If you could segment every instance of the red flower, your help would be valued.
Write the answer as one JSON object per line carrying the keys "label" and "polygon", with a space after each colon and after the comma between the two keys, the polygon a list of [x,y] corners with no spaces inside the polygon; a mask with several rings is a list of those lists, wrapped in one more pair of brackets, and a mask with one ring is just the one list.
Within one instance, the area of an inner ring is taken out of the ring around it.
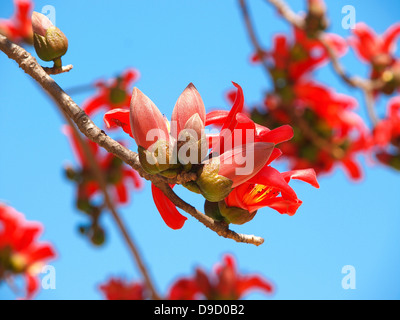
{"label": "red flower", "polygon": [[241,298],[251,291],[258,290],[267,294],[272,294],[274,290],[272,283],[257,275],[242,275],[237,272],[234,257],[230,255],[225,255],[222,264],[216,266],[215,272],[209,275],[200,268],[196,269],[196,274],[192,277],[178,279],[171,287],[169,291],[168,299],[173,300],[193,300],[203,298],[210,300],[237,300]]}
{"label": "red flower", "polygon": [[84,111],[89,115],[92,115],[104,108],[108,111],[117,108],[128,108],[130,103],[131,95],[129,89],[130,85],[134,82],[138,80],[139,76],[139,72],[134,69],[128,69],[117,77],[108,81],[108,82],[102,80],[98,81],[95,85],[98,89],[98,93],[93,97],[84,102],[83,107]]}
{"label": "red flower", "polygon": [[[233,105],[230,111],[218,110],[207,113],[205,126],[214,125],[222,128],[219,135],[210,136],[210,144],[213,150],[221,154],[225,151],[252,142],[265,142],[277,144],[289,140],[293,137],[293,131],[291,127],[287,125],[271,130],[263,126],[256,124],[243,112],[244,104],[244,97],[242,88],[238,84],[233,83],[236,88],[237,88],[236,95]],[[233,94],[229,94],[229,98],[232,99]]]}
{"label": "red flower", "polygon": [[[204,106],[200,96],[195,88],[189,85],[179,99],[174,109],[173,115],[176,131],[174,138],[190,123],[201,129],[206,125],[215,125],[221,128],[220,134],[209,137],[209,145],[216,154],[212,159],[203,162],[205,168],[197,179],[196,183],[202,195],[209,201],[216,202],[224,199],[231,190],[248,181],[264,168],[268,166],[272,161],[281,155],[281,151],[274,146],[293,137],[293,129],[287,125],[271,130],[261,125],[257,125],[243,113],[244,97],[241,87],[237,84],[233,83],[237,89],[236,98],[230,111],[217,110],[207,114],[204,122]],[[105,115],[104,119],[108,127],[118,126],[135,138],[137,144],[149,150],[153,142],[147,140],[147,133],[152,129],[161,130],[166,137],[167,131],[163,117],[151,100],[135,88],[130,112],[118,109],[109,112]],[[171,201],[157,188],[153,185],[152,190],[155,203],[167,225],[174,229],[178,229],[182,227],[186,219],[177,210]],[[254,150],[252,154],[254,162],[253,171],[240,175],[236,174],[236,169],[243,169],[243,162],[229,161],[236,156],[247,156],[249,150]],[[210,175],[216,174],[223,181],[217,188],[213,184],[213,179]],[[301,203],[293,192],[284,200],[296,202],[298,207]],[[214,165],[218,161],[218,170],[214,172]]]}
{"label": "red flower", "polygon": [[364,23],[358,23],[353,32],[354,36],[350,38],[350,43],[361,60],[365,62],[370,63],[376,67],[381,68],[393,64],[395,60],[393,56],[395,48],[396,41],[400,34],[400,23],[396,23],[386,30],[386,32],[379,36],[369,26]]}
{"label": "red flower", "polygon": [[390,100],[386,118],[378,123],[374,130],[374,139],[375,143],[379,146],[384,147],[390,144],[394,139],[398,139],[400,136],[400,97],[395,97]]}
{"label": "red flower", "polygon": [[0,281],[12,276],[23,275],[26,280],[26,297],[30,300],[39,289],[39,280],[37,276],[40,272],[42,267],[50,260],[55,258],[56,254],[52,246],[48,243],[40,242],[37,240],[42,232],[43,228],[40,223],[26,221],[24,215],[18,212],[13,208],[0,203]]}
{"label": "red flower", "polygon": [[[106,180],[112,192],[116,204],[125,204],[129,202],[129,190],[134,189],[138,190],[142,188],[143,182],[137,172],[130,168],[112,154],[111,153],[101,152],[100,147],[95,143],[85,138],[97,162],[105,174]],[[82,176],[79,182],[78,193],[78,199],[82,199],[89,200],[96,195],[100,191],[100,187],[97,181],[91,174],[90,164],[85,155],[78,141],[69,127],[65,127],[64,131],[70,140],[70,142],[76,157],[81,167]]]}
{"label": "red flower", "polygon": [[33,34],[31,20],[31,13],[33,6],[33,2],[30,0],[14,0],[15,8],[15,14],[12,18],[5,20],[0,20],[0,34],[2,34],[9,38],[11,42],[12,41],[17,43],[24,42],[31,44],[33,43]]}
{"label": "red flower", "polygon": [[[273,65],[271,73],[275,81],[285,81],[294,82],[306,74],[325,63],[329,61],[329,54],[325,48],[318,39],[309,38],[303,30],[294,27],[294,39],[293,43],[284,35],[277,35],[274,40],[274,47],[271,51],[267,51],[260,56],[260,54],[253,56],[252,61],[256,62],[263,58]],[[345,41],[340,37],[334,34],[325,34],[325,40],[339,56],[345,54],[347,47]]]}
{"label": "red flower", "polygon": [[129,283],[117,278],[111,278],[107,283],[100,285],[99,289],[101,290],[107,300],[145,300],[146,290],[142,283],[135,282]]}
{"label": "red flower", "polygon": [[275,169],[269,166],[265,166],[256,176],[234,189],[225,200],[227,207],[235,207],[240,208],[252,213],[259,209],[267,206],[272,208],[283,214],[294,215],[299,207],[303,202],[298,199],[296,194],[288,183],[292,179],[298,179],[309,183],[318,189],[319,187],[314,169],[303,170],[299,170],[281,173]]}

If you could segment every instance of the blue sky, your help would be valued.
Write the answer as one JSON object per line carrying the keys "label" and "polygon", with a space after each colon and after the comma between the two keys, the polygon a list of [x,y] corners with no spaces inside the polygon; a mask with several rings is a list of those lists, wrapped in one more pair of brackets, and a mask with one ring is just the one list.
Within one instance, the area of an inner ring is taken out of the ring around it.
{"label": "blue sky", "polygon": [[[364,180],[360,183],[351,182],[339,167],[328,177],[321,177],[319,190],[295,180],[292,184],[303,204],[294,217],[280,215],[271,209],[261,209],[254,220],[242,226],[232,226],[235,231],[263,236],[266,242],[260,247],[237,243],[220,237],[189,216],[183,229],[174,231],[165,226],[153,203],[149,183],[141,192],[133,194],[131,204],[119,210],[138,245],[160,292],[164,293],[178,276],[191,274],[197,265],[209,270],[226,253],[234,254],[243,273],[261,273],[276,285],[274,299],[400,299],[400,244],[399,173],[371,164],[370,158],[360,157],[365,169]],[[234,80],[243,87],[247,104],[260,101],[264,90],[270,86],[261,69],[247,63],[252,49],[244,28],[237,1],[185,0],[161,1],[42,1],[36,0],[34,9],[39,12],[45,4],[55,6],[57,26],[68,36],[70,46],[64,62],[75,66],[70,73],[56,76],[56,80],[65,89],[78,85],[85,85],[100,77],[111,77],[128,67],[137,68],[142,75],[136,86],[152,99],[164,114],[170,118],[176,99],[189,82],[194,82],[208,108],[229,108],[224,96]],[[0,53],[0,198],[25,214],[28,219],[42,222],[46,228],[42,238],[53,243],[60,256],[52,264],[56,270],[56,290],[41,290],[37,299],[102,299],[97,287],[111,276],[120,276],[130,280],[140,276],[111,218],[106,214],[102,221],[107,230],[108,240],[102,248],[95,248],[77,233],[77,225],[87,220],[74,209],[74,187],[63,177],[63,165],[75,161],[67,140],[61,132],[63,120],[51,101],[32,80],[19,69],[16,64]],[[350,33],[341,28],[341,7],[351,3],[356,9],[357,21],[365,21],[380,33],[397,20],[400,4],[395,1],[328,1],[331,30],[345,37]],[[270,48],[272,36],[278,32],[289,32],[289,26],[277,17],[275,11],[262,0],[253,0],[250,8],[263,44]],[[360,102],[360,113],[365,117],[362,98],[358,91],[345,87],[328,66],[315,75],[321,82],[336,87],[339,92],[355,96]],[[356,290],[344,290],[341,285],[344,265],[353,265],[356,271]],[[343,61],[352,74],[367,75],[367,67],[356,61],[351,49]],[[177,187],[177,192],[187,201],[202,209],[203,199]],[[9,17],[12,12],[12,4],[9,0],[0,2],[0,17]],[[0,298],[12,299],[16,296],[4,284],[0,289]],[[72,96],[80,104],[95,91]],[[289,1],[295,10],[302,10],[302,1]],[[247,298],[264,300],[265,295],[254,293]],[[377,106],[379,114],[384,112],[384,101]],[[102,125],[100,116],[95,122]]]}

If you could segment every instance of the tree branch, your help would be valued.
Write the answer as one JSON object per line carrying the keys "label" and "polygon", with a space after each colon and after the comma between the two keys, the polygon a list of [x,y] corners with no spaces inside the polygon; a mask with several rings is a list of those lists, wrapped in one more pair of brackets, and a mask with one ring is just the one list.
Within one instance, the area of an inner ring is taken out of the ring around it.
{"label": "tree branch", "polygon": [[50,68],[48,67],[43,67],[43,69],[47,74],[51,75],[55,75],[68,72],[72,70],[73,68],[73,66],[72,65],[69,65],[65,66],[60,67],[62,68],[58,67],[54,67],[56,66]]}
{"label": "tree branch", "polygon": [[168,184],[181,184],[185,182],[196,180],[196,174],[192,173],[185,173],[173,179],[168,179],[158,175],[148,175],[142,168],[140,164],[138,154],[126,148],[110,137],[102,130],[98,128],[85,112],[79,107],[43,69],[38,63],[35,58],[28,53],[25,49],[11,42],[5,37],[0,34],[0,50],[4,52],[9,58],[17,62],[20,67],[30,76],[39,83],[44,90],[54,101],[61,110],[71,118],[81,132],[88,138],[119,158],[137,171],[144,178],[150,181],[164,192],[176,206],[187,212],[207,227],[223,237],[232,239],[238,242],[250,243],[258,246],[264,242],[263,238],[239,234],[229,229],[227,225],[221,225],[197,210],[182,200],[169,188]]}

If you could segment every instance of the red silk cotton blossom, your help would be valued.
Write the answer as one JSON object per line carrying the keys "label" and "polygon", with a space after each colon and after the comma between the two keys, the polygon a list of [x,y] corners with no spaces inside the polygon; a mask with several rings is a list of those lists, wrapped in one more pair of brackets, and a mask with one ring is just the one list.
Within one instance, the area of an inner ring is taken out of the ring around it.
{"label": "red silk cotton blossom", "polygon": [[114,278],[110,278],[108,282],[99,286],[100,291],[101,291],[107,300],[146,300],[146,291],[145,287],[142,283],[136,282],[129,283],[120,279]]}
{"label": "red silk cotton blossom", "polygon": [[237,300],[242,298],[251,291],[259,291],[270,296],[274,291],[274,285],[269,281],[258,275],[243,275],[239,273],[236,267],[235,258],[231,255],[225,255],[221,264],[217,265],[214,273],[208,274],[200,268],[197,269],[195,275],[191,277],[186,277],[178,279],[171,287],[169,291],[168,299],[173,300],[194,300],[198,299],[217,300]]}
{"label": "red silk cotton blossom", "polygon": [[[219,202],[244,184],[249,185],[249,180],[251,184],[261,185],[260,179],[252,181],[271,171],[273,178],[268,180],[267,188],[275,188],[275,194],[282,193],[281,197],[270,198],[268,205],[283,213],[294,214],[295,210],[300,206],[301,202],[287,183],[292,176],[318,187],[313,169],[300,172],[278,174],[268,165],[283,153],[274,146],[293,138],[293,129],[287,124],[273,130],[255,123],[243,113],[244,97],[242,88],[238,84],[233,83],[237,90],[235,101],[230,111],[218,110],[213,111],[206,115],[203,101],[193,84],[189,84],[178,99],[172,114],[173,121],[170,133],[166,119],[151,100],[135,87],[133,91],[130,111],[122,109],[115,109],[110,111],[104,116],[104,120],[109,128],[119,126],[134,139],[139,147],[139,157],[141,148],[149,151],[162,140],[166,143],[166,148],[172,148],[177,138],[189,127],[196,132],[202,132],[205,126],[214,125],[221,129],[219,134],[205,135],[208,147],[213,153],[213,158],[204,160],[201,164],[205,167],[198,174],[197,180],[188,188],[202,194],[208,200],[212,202]],[[168,226],[174,229],[180,229],[186,220],[177,210],[174,204],[156,187],[152,185],[153,199],[163,219]],[[238,169],[244,169],[242,164],[238,164],[234,159],[241,156],[247,160],[248,153],[252,156],[253,166],[248,172],[238,175]],[[151,130],[156,133],[152,137],[158,137],[158,141],[150,140],[148,134]],[[170,171],[171,166],[167,166],[167,170],[160,173]],[[302,179],[302,173],[308,177]]]}
{"label": "red silk cotton blossom", "polygon": [[26,282],[25,290],[26,292],[26,298],[31,299],[37,292],[39,288],[39,280],[38,275],[45,264],[57,256],[52,245],[45,242],[39,242],[38,238],[44,229],[40,223],[27,221],[23,214],[19,213],[15,209],[4,204],[0,203],[0,282],[9,278],[20,275],[24,277]]}
{"label": "red silk cotton blossom", "polygon": [[107,111],[117,108],[129,108],[131,98],[130,87],[132,83],[137,81],[140,76],[139,71],[129,68],[120,75],[107,81],[101,80],[97,81],[95,85],[98,91],[94,96],[86,100],[83,105],[83,108],[86,113],[91,116],[103,109]]}

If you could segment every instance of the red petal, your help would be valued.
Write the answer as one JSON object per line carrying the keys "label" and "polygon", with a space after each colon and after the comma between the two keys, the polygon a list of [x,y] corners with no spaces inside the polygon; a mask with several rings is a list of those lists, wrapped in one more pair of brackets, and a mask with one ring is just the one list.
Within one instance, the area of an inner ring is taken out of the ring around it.
{"label": "red petal", "polygon": [[254,211],[267,206],[277,211],[281,214],[288,214],[289,216],[293,216],[301,205],[302,201],[298,199],[288,199],[281,197],[276,197],[278,198],[265,199],[262,201],[253,206],[249,206],[249,210],[250,212],[254,212]]}
{"label": "red petal", "polygon": [[15,245],[14,249],[17,251],[20,251],[25,249],[30,246],[37,237],[38,237],[41,232],[43,228],[40,224],[32,224],[31,226],[23,228],[21,226],[21,233],[15,241]]}
{"label": "red petal", "polygon": [[39,279],[36,277],[29,274],[27,274],[26,277],[26,285],[27,299],[32,299],[34,295],[39,288]]}
{"label": "red petal", "polygon": [[285,195],[285,198],[288,197],[292,199],[297,199],[297,196],[293,189],[289,186],[283,175],[277,170],[269,166],[264,166],[254,177],[247,181],[247,183],[264,185],[266,186],[275,188],[281,191],[282,195]]}
{"label": "red petal", "polygon": [[379,49],[378,37],[374,31],[364,23],[358,23],[354,30],[355,37],[350,38],[350,43],[354,48],[356,52],[360,57],[362,59],[367,62],[370,62],[377,53]]}
{"label": "red petal", "polygon": [[282,173],[282,175],[287,182],[289,182],[291,178],[292,179],[297,179],[306,182],[310,184],[316,188],[320,188],[317,179],[316,174],[314,169],[305,169],[303,170],[295,170],[287,172]]}
{"label": "red petal", "polygon": [[140,72],[134,69],[127,69],[122,76],[122,84],[124,88],[127,88],[131,82],[138,80],[138,79],[140,76]]}
{"label": "red petal", "polygon": [[240,297],[247,293],[248,291],[255,290],[260,290],[270,295],[273,291],[273,285],[266,280],[260,276],[254,275],[256,276],[248,276],[241,278],[243,279],[238,280],[237,289],[238,296]]}
{"label": "red petal", "polygon": [[40,261],[44,261],[56,257],[56,254],[53,248],[50,244],[42,244],[42,245],[33,250],[28,253],[27,254],[27,260],[28,264],[32,264]]}
{"label": "red petal", "polygon": [[235,102],[231,109],[225,122],[221,130],[226,129],[233,130],[236,122],[236,114],[240,112],[242,112],[244,104],[244,97],[242,88],[236,83],[232,82],[235,87],[237,88],[237,92]]}
{"label": "red petal", "polygon": [[268,132],[264,131],[257,137],[257,141],[267,142],[271,142],[276,144],[290,140],[293,136],[294,135],[293,128],[289,125],[284,125],[282,126],[277,128],[269,131]]}
{"label": "red petal", "polygon": [[187,218],[180,214],[176,207],[166,195],[158,188],[153,184],[151,185],[152,191],[153,199],[156,206],[162,218],[167,225],[171,228],[175,230],[182,228]]}
{"label": "red petal", "polygon": [[132,132],[131,130],[130,119],[129,117],[130,111],[125,109],[115,109],[111,110],[105,114],[103,119],[105,123],[108,128],[111,128],[119,126],[120,127],[133,138]]}
{"label": "red petal", "polygon": [[169,294],[168,300],[195,300],[198,293],[199,293],[199,289],[197,285],[196,280],[187,278],[181,278],[183,279],[178,279],[172,286],[170,289]]}
{"label": "red petal", "polygon": [[393,25],[382,35],[383,41],[382,49],[383,53],[391,54],[393,52],[391,52],[394,48],[395,42],[400,34],[400,23],[397,23]]}
{"label": "red petal", "polygon": [[205,126],[214,125],[218,125],[222,126],[228,117],[229,111],[223,110],[214,110],[216,111],[212,111],[206,114],[206,119]]}
{"label": "red petal", "polygon": [[102,95],[98,96],[97,96],[86,101],[83,105],[83,109],[89,116],[94,114],[96,112],[102,107],[108,103],[108,100]]}
{"label": "red petal", "polygon": [[121,182],[115,185],[116,191],[116,192],[118,199],[119,203],[123,204],[127,203],[129,198],[127,189],[123,182],[123,180],[121,180]]}
{"label": "red petal", "polygon": [[356,180],[358,180],[362,178],[362,173],[359,165],[353,160],[348,158],[348,159],[341,160],[346,170],[350,177]]}

